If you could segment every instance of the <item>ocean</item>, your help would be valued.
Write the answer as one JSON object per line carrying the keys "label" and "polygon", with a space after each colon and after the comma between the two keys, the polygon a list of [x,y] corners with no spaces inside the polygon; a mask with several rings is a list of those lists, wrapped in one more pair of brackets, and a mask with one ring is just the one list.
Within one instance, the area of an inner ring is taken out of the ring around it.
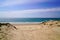
{"label": "ocean", "polygon": [[60,20],[60,18],[0,18],[0,23],[5,23],[18,24],[39,24],[39,23],[51,20]]}
{"label": "ocean", "polygon": [[60,20],[60,18],[0,18],[0,22],[40,22],[52,20]]}

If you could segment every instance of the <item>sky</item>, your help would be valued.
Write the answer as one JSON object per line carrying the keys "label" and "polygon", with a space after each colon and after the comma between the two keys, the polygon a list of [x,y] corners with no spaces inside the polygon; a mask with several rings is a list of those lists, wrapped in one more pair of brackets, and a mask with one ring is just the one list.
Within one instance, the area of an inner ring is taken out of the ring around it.
{"label": "sky", "polygon": [[60,0],[0,0],[0,18],[60,18]]}

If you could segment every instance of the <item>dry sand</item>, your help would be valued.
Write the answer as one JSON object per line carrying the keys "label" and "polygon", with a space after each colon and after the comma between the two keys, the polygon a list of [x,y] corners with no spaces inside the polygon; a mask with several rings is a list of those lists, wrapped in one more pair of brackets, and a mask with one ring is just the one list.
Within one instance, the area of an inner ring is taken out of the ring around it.
{"label": "dry sand", "polygon": [[17,29],[18,30],[13,30],[11,31],[12,35],[15,35],[10,37],[13,37],[9,40],[60,40],[60,21],[47,21],[49,22],[45,22],[38,24],[13,24]]}
{"label": "dry sand", "polygon": [[14,40],[60,40],[60,21],[47,21],[49,22],[44,22],[40,24],[32,24],[34,25],[30,24],[29,25],[25,24],[12,24],[14,25],[18,28],[17,29],[14,33],[16,34]]}

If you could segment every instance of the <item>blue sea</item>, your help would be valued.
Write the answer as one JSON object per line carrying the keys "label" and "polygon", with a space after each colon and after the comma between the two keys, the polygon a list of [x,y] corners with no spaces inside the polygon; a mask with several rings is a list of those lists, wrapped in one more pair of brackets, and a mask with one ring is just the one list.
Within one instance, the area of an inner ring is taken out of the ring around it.
{"label": "blue sea", "polygon": [[0,18],[0,22],[40,22],[52,20],[60,20],[60,18]]}

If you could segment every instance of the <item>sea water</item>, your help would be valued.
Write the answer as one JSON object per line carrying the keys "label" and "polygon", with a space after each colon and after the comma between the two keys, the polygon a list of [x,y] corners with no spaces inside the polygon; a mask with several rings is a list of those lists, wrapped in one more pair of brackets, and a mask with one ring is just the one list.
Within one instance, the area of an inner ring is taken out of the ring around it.
{"label": "sea water", "polygon": [[37,23],[46,21],[53,20],[60,20],[60,18],[0,18],[0,22],[5,22],[16,23],[35,23],[33,22]]}

